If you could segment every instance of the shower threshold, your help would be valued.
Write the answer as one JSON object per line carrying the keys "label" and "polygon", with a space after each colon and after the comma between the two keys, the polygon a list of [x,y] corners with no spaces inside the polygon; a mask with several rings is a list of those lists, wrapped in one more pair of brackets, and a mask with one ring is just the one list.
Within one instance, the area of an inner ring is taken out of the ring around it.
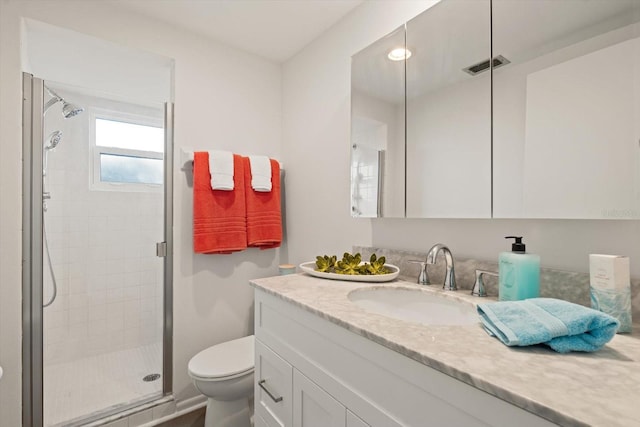
{"label": "shower threshold", "polygon": [[127,404],[115,405],[112,407],[101,410],[91,414],[50,426],[51,427],[97,427],[110,423],[137,413],[171,401],[173,400],[173,396],[163,396],[161,392],[159,394],[140,399],[136,401]]}

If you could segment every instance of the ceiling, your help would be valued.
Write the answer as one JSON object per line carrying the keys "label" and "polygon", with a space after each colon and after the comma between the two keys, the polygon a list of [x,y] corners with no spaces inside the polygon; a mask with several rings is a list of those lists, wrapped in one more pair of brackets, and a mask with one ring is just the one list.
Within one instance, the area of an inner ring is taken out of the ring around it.
{"label": "ceiling", "polygon": [[162,21],[172,26],[199,34],[247,52],[252,53],[278,63],[286,61],[351,11],[366,0],[179,0],[117,0],[113,2],[125,9]]}

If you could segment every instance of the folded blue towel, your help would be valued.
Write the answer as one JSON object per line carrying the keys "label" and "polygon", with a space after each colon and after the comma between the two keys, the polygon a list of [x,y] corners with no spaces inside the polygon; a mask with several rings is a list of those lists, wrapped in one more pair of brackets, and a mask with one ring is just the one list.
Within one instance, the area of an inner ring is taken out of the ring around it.
{"label": "folded blue towel", "polygon": [[495,336],[508,346],[527,346],[541,343],[549,346],[554,350],[561,353],[576,351],[591,352],[599,349],[612,339],[620,325],[617,319],[599,311],[565,301],[548,298],[533,298],[520,301],[508,301],[492,303],[479,304],[477,309],[484,327],[491,335]]}

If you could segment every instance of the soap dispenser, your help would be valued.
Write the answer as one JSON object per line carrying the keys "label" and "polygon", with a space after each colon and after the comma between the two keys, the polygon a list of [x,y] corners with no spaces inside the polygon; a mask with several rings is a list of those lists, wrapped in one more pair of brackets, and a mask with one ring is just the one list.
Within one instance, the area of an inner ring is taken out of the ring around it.
{"label": "soap dispenser", "polygon": [[499,256],[499,301],[512,301],[538,297],[539,293],[540,257],[534,254],[526,253],[526,248],[521,236],[508,236],[504,239],[515,239],[511,252],[502,252]]}

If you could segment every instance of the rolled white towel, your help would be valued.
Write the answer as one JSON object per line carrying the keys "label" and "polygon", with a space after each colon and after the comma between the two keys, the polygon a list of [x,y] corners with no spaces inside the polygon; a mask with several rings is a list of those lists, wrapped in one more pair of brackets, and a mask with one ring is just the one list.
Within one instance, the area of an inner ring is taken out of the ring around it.
{"label": "rolled white towel", "polygon": [[271,173],[271,166],[270,159],[265,156],[249,156],[252,180],[251,185],[254,190],[258,192],[269,192],[272,190]]}
{"label": "rolled white towel", "polygon": [[208,152],[209,156],[209,170],[211,178],[211,186],[213,190],[219,190],[230,191],[234,190],[234,164],[233,153],[226,151],[215,150]]}

